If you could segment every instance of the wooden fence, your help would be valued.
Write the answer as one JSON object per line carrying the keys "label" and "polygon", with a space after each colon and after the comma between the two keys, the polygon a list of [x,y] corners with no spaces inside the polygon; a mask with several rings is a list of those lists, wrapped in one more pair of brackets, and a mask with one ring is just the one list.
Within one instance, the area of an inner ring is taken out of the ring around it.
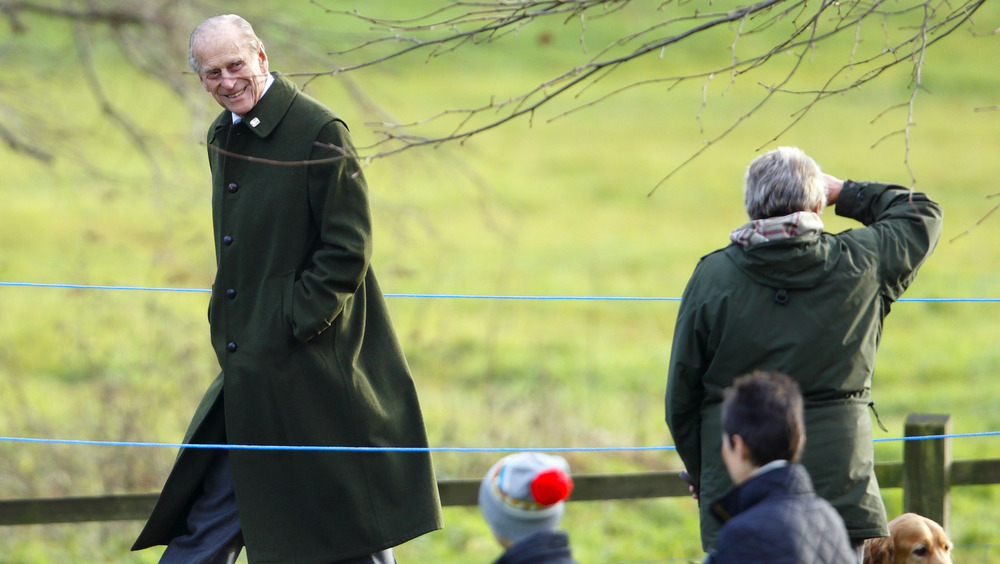
{"label": "wooden fence", "polygon": [[[951,438],[905,440],[903,461],[876,463],[876,472],[881,488],[904,488],[904,511],[912,511],[932,518],[948,528],[950,505],[950,487],[956,486],[1000,484],[1000,459],[951,460]],[[0,525],[19,525],[144,519],[149,515],[158,493],[83,497],[0,500]],[[575,487],[570,501],[624,500],[631,499],[688,496],[687,484],[678,477],[676,472],[646,472],[600,475],[573,475]],[[446,506],[473,506],[477,504],[479,479],[441,480],[439,486],[442,504]],[[920,437],[947,435],[951,433],[950,415],[911,414],[905,422],[905,437]]]}

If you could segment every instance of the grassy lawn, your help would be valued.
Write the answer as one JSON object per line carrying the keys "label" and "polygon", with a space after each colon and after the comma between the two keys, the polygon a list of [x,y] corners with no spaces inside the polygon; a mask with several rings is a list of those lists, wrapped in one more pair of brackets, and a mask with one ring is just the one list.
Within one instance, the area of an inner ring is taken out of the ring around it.
{"label": "grassy lawn", "polygon": [[[742,173],[761,147],[799,145],[835,176],[913,184],[944,205],[945,235],[906,298],[1000,298],[1000,219],[975,224],[996,204],[1000,113],[974,110],[997,104],[998,81],[989,56],[997,40],[963,33],[929,51],[909,136],[882,137],[906,125],[907,109],[884,110],[907,99],[911,76],[901,67],[874,85],[826,100],[776,142],[770,142],[804,100],[783,95],[648,195],[662,178],[750,108],[772,76],[763,74],[727,88],[727,76],[709,84],[701,117],[704,83],[636,88],[592,107],[549,121],[578,104],[571,99],[466,141],[374,160],[366,167],[376,222],[375,268],[386,293],[678,297],[700,256],[727,244],[729,231],[745,221],[740,196]],[[189,103],[133,69],[109,46],[94,50],[108,95],[146,136],[157,157],[154,165],[102,114],[73,59],[58,54],[72,48],[67,27],[30,19],[33,34],[5,39],[3,101],[50,125],[39,142],[59,155],[45,164],[0,147],[0,281],[208,288],[214,275],[208,180],[202,133],[217,109],[190,75]],[[418,386],[433,447],[617,447],[670,445],[662,405],[676,301],[446,299],[396,297],[388,303]],[[11,436],[174,442],[180,439],[196,403],[218,369],[208,342],[207,294],[0,287],[0,434]],[[1000,431],[995,379],[1000,360],[998,303],[904,301],[894,306],[880,347],[873,394],[889,437],[899,437],[908,413],[951,413],[955,433]],[[368,124],[387,115],[404,124],[451,107],[470,107],[518,93],[582,59],[578,24],[545,24],[491,45],[475,46],[429,61],[417,56],[309,84],[309,91],[345,117],[360,147],[377,140]],[[0,444],[0,498],[156,491],[176,453],[159,449]],[[699,556],[696,506],[688,499],[570,504],[564,523],[580,562],[635,562]],[[155,562],[157,553],[125,554],[141,522],[0,528],[1,562]],[[276,71],[307,72],[366,30],[303,2],[258,27]],[[400,562],[486,562],[500,553],[475,508],[446,509],[446,528],[397,549]],[[999,486],[954,489],[951,532],[961,554],[977,562],[1000,561],[997,527]],[[566,454],[575,473],[681,469],[674,453],[624,451]],[[649,58],[614,76],[616,83],[688,68],[727,55],[729,46],[716,40],[686,46],[665,59]],[[439,476],[469,478],[485,474],[497,453],[443,453],[434,457]],[[638,8],[587,26],[590,52],[645,13]],[[998,438],[956,439],[954,458],[1000,457]],[[844,51],[819,51],[804,68],[802,78],[820,76]],[[879,443],[877,460],[901,460],[901,442]],[[889,517],[903,510],[900,491],[887,490]],[[823,217],[832,232],[854,226],[829,212]],[[282,25],[301,24],[300,42]],[[991,5],[981,19],[994,22],[999,10]]]}

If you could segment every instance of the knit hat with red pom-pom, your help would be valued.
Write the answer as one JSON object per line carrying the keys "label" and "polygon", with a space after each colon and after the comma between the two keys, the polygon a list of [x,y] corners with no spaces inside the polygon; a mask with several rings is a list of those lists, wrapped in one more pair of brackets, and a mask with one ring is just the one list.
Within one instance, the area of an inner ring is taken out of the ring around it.
{"label": "knit hat with red pom-pom", "polygon": [[564,502],[570,495],[573,485],[566,460],[558,456],[532,452],[513,454],[505,457],[492,466],[482,482],[479,491],[479,504],[485,519],[496,536],[514,542],[533,533],[557,528],[564,512]]}

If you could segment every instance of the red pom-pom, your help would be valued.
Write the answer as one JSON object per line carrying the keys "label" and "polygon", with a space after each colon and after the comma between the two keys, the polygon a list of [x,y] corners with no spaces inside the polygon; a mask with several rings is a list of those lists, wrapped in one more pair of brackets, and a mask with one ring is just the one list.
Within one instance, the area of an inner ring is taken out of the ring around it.
{"label": "red pom-pom", "polygon": [[533,497],[539,504],[547,506],[555,504],[566,499],[573,489],[573,483],[571,478],[564,471],[554,468],[539,473],[531,484],[531,489]]}

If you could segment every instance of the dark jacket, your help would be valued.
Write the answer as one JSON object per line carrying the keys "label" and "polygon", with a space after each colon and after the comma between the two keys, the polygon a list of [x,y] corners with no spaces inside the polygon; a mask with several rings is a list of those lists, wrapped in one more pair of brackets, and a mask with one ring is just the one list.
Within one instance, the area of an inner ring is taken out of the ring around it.
{"label": "dark jacket", "polygon": [[[367,191],[346,126],[332,112],[278,75],[268,91],[239,124],[232,125],[230,112],[224,111],[208,130],[217,270],[209,308],[211,339],[222,370],[198,406],[185,442],[227,441],[232,444],[391,447],[427,447],[427,440],[415,388],[370,262],[372,231]],[[377,552],[442,526],[436,483],[428,452],[371,452],[230,450],[234,484],[247,552],[250,562],[326,562]],[[184,531],[187,509],[197,492],[211,453],[202,449],[182,449],[154,510],[134,549],[165,543]]]}
{"label": "dark jacket", "polygon": [[[846,181],[836,204],[836,214],[861,221],[866,227],[833,235],[825,232],[743,247],[734,243],[701,259],[683,294],[675,328],[666,393],[666,420],[682,461],[700,489],[701,499],[715,499],[733,487],[720,455],[720,404],[723,391],[738,376],[759,369],[783,372],[797,381],[804,395],[807,440],[802,460],[813,480],[818,494],[832,503],[844,520],[852,540],[887,535],[885,513],[875,475],[870,416],[868,410],[876,350],[889,307],[904,293],[941,234],[942,209],[923,194],[892,185]],[[703,547],[710,550],[718,527],[702,503],[701,516]]]}
{"label": "dark jacket", "polygon": [[572,558],[568,535],[562,531],[543,531],[521,539],[508,548],[505,552],[494,564],[578,564]]}
{"label": "dark jacket", "polygon": [[710,505],[712,514],[723,524],[715,549],[706,560],[706,564],[857,564],[857,554],[851,547],[843,521],[829,503],[815,495],[809,475],[802,466],[793,464],[764,472],[732,490],[721,499]]}

